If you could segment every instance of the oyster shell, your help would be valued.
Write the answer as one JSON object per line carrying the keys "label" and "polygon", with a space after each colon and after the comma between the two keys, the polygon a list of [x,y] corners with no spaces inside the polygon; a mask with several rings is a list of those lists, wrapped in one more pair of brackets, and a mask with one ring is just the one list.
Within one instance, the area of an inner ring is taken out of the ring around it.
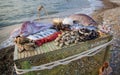
{"label": "oyster shell", "polygon": [[60,47],[64,47],[62,46],[65,44],[61,43],[59,45]]}
{"label": "oyster shell", "polygon": [[77,43],[83,41],[90,40],[98,37],[99,35],[99,33],[93,30],[89,30],[84,28],[82,29],[77,30],[79,31],[64,31],[55,41],[58,46],[63,47],[65,45],[69,45],[73,43]]}
{"label": "oyster shell", "polygon": [[34,43],[28,43],[23,46],[25,50],[34,50],[35,48],[35,47]]}

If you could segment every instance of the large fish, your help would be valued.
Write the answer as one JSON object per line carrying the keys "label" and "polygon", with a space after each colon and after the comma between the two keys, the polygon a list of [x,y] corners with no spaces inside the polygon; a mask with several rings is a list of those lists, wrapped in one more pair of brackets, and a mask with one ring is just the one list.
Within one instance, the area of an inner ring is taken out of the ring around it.
{"label": "large fish", "polygon": [[90,16],[83,14],[74,14],[68,17],[72,19],[76,22],[77,22],[86,26],[92,25],[97,26],[97,24]]}

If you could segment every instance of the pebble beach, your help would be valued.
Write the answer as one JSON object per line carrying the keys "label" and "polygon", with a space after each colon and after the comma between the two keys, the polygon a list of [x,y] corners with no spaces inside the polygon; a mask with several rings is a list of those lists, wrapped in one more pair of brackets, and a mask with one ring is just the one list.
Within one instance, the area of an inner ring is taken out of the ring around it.
{"label": "pebble beach", "polygon": [[[109,61],[111,68],[112,66],[113,72],[112,71],[111,75],[119,75],[120,73],[120,66],[119,68],[120,64],[120,32],[119,34],[120,30],[120,1],[118,0],[101,0],[103,4],[103,7],[101,9],[95,10],[93,14],[91,15],[93,19],[100,24],[104,22],[112,28],[111,31],[112,31],[111,33],[113,36],[114,41],[112,45],[111,51],[110,62]],[[1,66],[0,67],[0,75],[14,75],[13,60],[13,56],[14,46],[9,46],[11,47],[4,48],[0,50],[1,51],[0,56],[0,65],[3,65]],[[14,25],[0,28],[0,35],[3,35],[1,36],[0,37],[0,43],[7,39],[9,36],[9,35],[13,29],[20,26],[20,24],[16,25]],[[49,18],[47,22],[50,22]],[[45,20],[42,21],[45,22]],[[55,16],[57,15],[52,15]]]}
{"label": "pebble beach", "polygon": [[112,66],[113,72],[109,75],[119,75],[120,73],[120,66],[119,68],[120,64],[120,32],[119,34],[120,30],[120,13],[119,15],[120,11],[120,1],[118,0],[103,0],[104,7],[101,9],[97,11],[93,14],[94,19],[96,19],[96,21],[100,22],[104,21],[102,22],[106,22],[106,24],[110,25],[112,29],[111,29],[114,41],[113,44],[111,51],[110,60],[109,61],[111,68]]}

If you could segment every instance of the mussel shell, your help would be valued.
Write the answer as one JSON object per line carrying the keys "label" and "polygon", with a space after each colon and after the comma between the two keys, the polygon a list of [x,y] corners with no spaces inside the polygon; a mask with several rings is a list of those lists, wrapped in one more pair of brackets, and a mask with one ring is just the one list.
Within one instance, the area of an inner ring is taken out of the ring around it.
{"label": "mussel shell", "polygon": [[66,37],[66,40],[70,40],[70,37]]}
{"label": "mussel shell", "polygon": [[70,43],[74,43],[75,40],[71,39],[70,42]]}
{"label": "mussel shell", "polygon": [[79,32],[80,34],[84,34],[84,31],[83,33],[80,29]]}
{"label": "mussel shell", "polygon": [[74,32],[71,32],[70,36],[71,35],[75,35]]}
{"label": "mussel shell", "polygon": [[59,42],[55,42],[55,45],[58,46],[59,46]]}
{"label": "mussel shell", "polygon": [[18,48],[19,53],[20,52],[24,51],[24,49],[23,45],[19,44],[17,44]]}
{"label": "mussel shell", "polygon": [[66,34],[65,32],[62,32],[62,36]]}
{"label": "mussel shell", "polygon": [[80,41],[76,40],[74,42],[75,44],[79,42]]}
{"label": "mussel shell", "polygon": [[66,36],[70,36],[70,33],[66,33],[65,37]]}
{"label": "mussel shell", "polygon": [[64,43],[60,43],[59,46],[62,47],[63,47]]}
{"label": "mussel shell", "polygon": [[69,45],[71,43],[67,41],[66,40],[65,45]]}
{"label": "mussel shell", "polygon": [[33,47],[25,46],[24,45],[24,49],[27,50],[34,50],[34,48]]}
{"label": "mussel shell", "polygon": [[92,34],[90,33],[84,33],[85,36]]}
{"label": "mussel shell", "polygon": [[55,40],[55,42],[58,42],[60,39],[60,37],[57,37]]}
{"label": "mussel shell", "polygon": [[59,42],[57,37],[56,41],[58,46],[63,47],[64,45],[68,45],[73,43],[77,43],[81,41],[85,41],[93,39],[97,37],[98,37],[99,33],[98,34],[95,30],[91,30],[84,28],[82,29],[77,30],[79,31],[67,31],[63,32],[61,36],[59,38]]}
{"label": "mussel shell", "polygon": [[71,40],[66,41],[70,44],[71,42]]}
{"label": "mussel shell", "polygon": [[34,50],[35,49],[34,44],[35,43],[27,43],[29,44],[25,44],[24,47],[25,50]]}

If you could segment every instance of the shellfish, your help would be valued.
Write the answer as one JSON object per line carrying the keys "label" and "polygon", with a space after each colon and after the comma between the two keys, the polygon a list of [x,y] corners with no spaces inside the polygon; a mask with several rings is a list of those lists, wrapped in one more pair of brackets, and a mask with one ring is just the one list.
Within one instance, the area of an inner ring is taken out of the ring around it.
{"label": "shellfish", "polygon": [[69,45],[73,43],[78,43],[79,42],[88,40],[96,38],[99,36],[98,32],[94,31],[95,30],[90,30],[86,29],[82,28],[84,29],[80,29],[77,31],[64,31],[55,41],[56,45],[62,47],[65,45]]}

